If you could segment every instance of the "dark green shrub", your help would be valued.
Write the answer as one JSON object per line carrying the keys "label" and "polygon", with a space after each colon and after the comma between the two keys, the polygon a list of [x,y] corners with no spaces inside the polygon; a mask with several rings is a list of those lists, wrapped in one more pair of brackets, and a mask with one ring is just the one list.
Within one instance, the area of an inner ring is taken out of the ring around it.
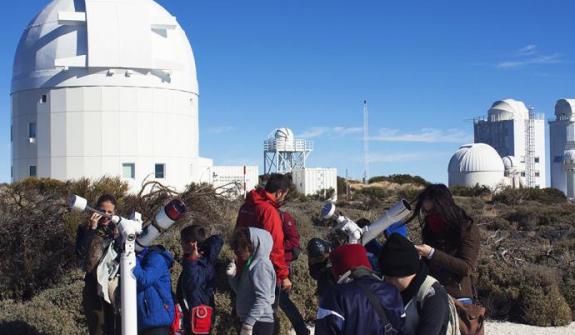
{"label": "dark green shrub", "polygon": [[389,182],[399,184],[411,184],[421,186],[428,186],[430,183],[423,178],[419,176],[414,176],[407,174],[394,174],[387,176],[377,176],[373,177],[368,180],[368,184],[380,182]]}

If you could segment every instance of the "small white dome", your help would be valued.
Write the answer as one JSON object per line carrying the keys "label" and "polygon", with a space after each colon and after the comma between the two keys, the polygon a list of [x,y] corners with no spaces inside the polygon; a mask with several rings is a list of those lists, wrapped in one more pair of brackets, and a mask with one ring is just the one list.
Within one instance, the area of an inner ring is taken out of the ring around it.
{"label": "small white dome", "polygon": [[448,172],[504,172],[504,167],[502,159],[494,148],[484,143],[474,143],[472,144],[468,144],[461,146],[457,152],[452,157],[449,163]]}
{"label": "small white dome", "polygon": [[523,102],[511,99],[503,99],[505,100],[496,101],[491,107],[488,112],[488,117],[490,121],[518,120],[524,120],[529,119],[529,111]]}
{"label": "small white dome", "polygon": [[571,120],[575,117],[573,112],[575,109],[575,99],[561,99],[556,102],[555,109],[555,113],[557,120]]}
{"label": "small white dome", "polygon": [[295,136],[292,130],[288,128],[279,128],[274,131],[274,136],[275,140],[279,141],[283,141],[290,142],[294,141]]}

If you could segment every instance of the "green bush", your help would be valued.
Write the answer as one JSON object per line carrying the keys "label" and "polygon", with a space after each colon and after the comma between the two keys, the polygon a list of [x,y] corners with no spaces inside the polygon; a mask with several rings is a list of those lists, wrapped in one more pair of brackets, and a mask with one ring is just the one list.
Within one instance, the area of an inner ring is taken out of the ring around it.
{"label": "green bush", "polygon": [[414,176],[407,174],[394,174],[387,176],[377,176],[373,177],[368,180],[368,184],[380,182],[389,182],[399,184],[411,184],[421,186],[428,186],[430,183],[423,178],[419,176]]}
{"label": "green bush", "polygon": [[566,203],[567,200],[564,194],[559,190],[552,188],[539,189],[535,188],[515,189],[508,187],[496,194],[493,200],[496,202],[500,202],[509,205],[517,205],[527,201],[535,201],[540,203],[549,205]]}

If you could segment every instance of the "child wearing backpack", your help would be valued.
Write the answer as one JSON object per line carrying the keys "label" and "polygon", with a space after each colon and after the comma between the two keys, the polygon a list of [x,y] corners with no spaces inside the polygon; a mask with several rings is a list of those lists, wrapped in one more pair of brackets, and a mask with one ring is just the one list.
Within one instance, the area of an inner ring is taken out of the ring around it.
{"label": "child wearing backpack", "polygon": [[406,238],[394,232],[389,238],[383,247],[379,257],[380,267],[385,281],[395,286],[400,292],[405,307],[406,317],[405,330],[404,335],[459,335],[457,312],[444,287],[434,278],[428,275],[428,270],[425,264],[421,261],[415,246]]}
{"label": "child wearing backpack", "polygon": [[220,235],[213,235],[206,239],[206,232],[204,227],[197,225],[192,225],[183,229],[180,234],[181,238],[181,245],[184,253],[182,264],[183,270],[178,281],[176,296],[184,315],[184,328],[187,334],[210,334],[215,318],[215,304],[214,300],[215,282],[215,264],[223,245],[223,240]]}
{"label": "child wearing backpack", "polygon": [[244,265],[238,269],[235,262],[230,263],[226,271],[230,285],[236,294],[236,311],[241,322],[241,328],[240,335],[272,335],[274,331],[274,317],[273,304],[275,299],[276,279],[275,271],[270,258],[273,242],[271,234],[264,229],[242,227],[235,230],[232,240],[231,245],[237,258],[237,262]]}

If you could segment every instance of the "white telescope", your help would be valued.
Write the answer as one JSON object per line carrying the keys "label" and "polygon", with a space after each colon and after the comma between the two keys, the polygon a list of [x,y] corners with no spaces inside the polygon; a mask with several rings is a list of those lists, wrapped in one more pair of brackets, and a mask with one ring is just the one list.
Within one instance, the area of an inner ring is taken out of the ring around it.
{"label": "white telescope", "polygon": [[139,251],[148,246],[166,229],[170,228],[174,222],[183,217],[187,208],[181,200],[175,199],[171,201],[158,213],[153,221],[142,231],[142,223],[141,214],[136,212],[128,219],[115,215],[109,215],[91,207],[87,204],[87,200],[74,194],[69,200],[69,207],[73,210],[82,212],[87,211],[97,213],[108,218],[117,225],[119,233],[122,237],[123,246],[120,261],[120,270],[122,334],[127,335],[138,335],[137,322],[137,283],[133,273],[136,263],[136,258],[135,251]]}
{"label": "white telescope", "polygon": [[365,245],[385,231],[388,228],[395,223],[404,221],[407,217],[411,215],[411,206],[406,200],[402,199],[388,210],[376,221],[367,226],[361,228],[352,220],[336,212],[336,205],[330,202],[325,203],[321,211],[321,216],[325,219],[335,219],[336,223],[333,229],[345,233],[348,238],[348,243],[353,244],[359,243]]}

